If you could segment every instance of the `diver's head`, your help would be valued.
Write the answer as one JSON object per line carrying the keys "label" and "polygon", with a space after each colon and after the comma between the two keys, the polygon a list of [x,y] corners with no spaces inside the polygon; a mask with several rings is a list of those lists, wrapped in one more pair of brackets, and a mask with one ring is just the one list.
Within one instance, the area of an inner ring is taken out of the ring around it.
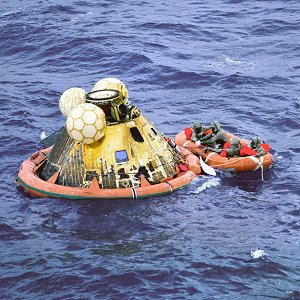
{"label": "diver's head", "polygon": [[234,137],[230,139],[230,146],[232,146],[234,148],[240,148],[241,146],[240,140],[238,138],[234,138]]}
{"label": "diver's head", "polygon": [[213,132],[218,132],[221,128],[221,127],[218,121],[214,121],[214,123],[213,121],[211,125]]}
{"label": "diver's head", "polygon": [[251,148],[257,148],[261,143],[261,141],[259,137],[253,137],[251,141]]}
{"label": "diver's head", "polygon": [[200,132],[202,129],[202,124],[199,122],[195,122],[193,125],[193,130],[197,131],[195,132]]}

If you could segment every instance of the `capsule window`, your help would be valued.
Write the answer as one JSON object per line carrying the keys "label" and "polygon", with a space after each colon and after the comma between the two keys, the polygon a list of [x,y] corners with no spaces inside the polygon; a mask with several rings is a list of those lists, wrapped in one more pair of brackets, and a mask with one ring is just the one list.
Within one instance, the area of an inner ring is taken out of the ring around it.
{"label": "capsule window", "polygon": [[130,131],[131,135],[135,141],[140,142],[144,142],[144,140],[140,132],[137,127],[134,127],[130,128]]}
{"label": "capsule window", "polygon": [[155,136],[156,134],[157,136],[157,133],[155,129],[151,127],[152,134],[153,132]]}
{"label": "capsule window", "polygon": [[125,163],[129,161],[128,156],[126,150],[122,150],[120,151],[116,151],[115,153],[116,159],[116,163],[119,164]]}

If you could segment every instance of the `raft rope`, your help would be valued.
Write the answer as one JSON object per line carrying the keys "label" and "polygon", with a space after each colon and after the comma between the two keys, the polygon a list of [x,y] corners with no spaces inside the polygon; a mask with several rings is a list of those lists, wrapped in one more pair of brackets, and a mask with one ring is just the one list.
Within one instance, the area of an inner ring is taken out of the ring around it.
{"label": "raft rope", "polygon": [[212,152],[210,153],[209,153],[205,160],[206,164],[208,160],[212,155],[217,154],[213,152]]}
{"label": "raft rope", "polygon": [[262,158],[261,169],[261,177],[262,181],[266,181],[264,179],[263,166],[263,162],[264,156],[260,157]]}
{"label": "raft rope", "polygon": [[[182,145],[185,149],[187,145],[187,144],[191,142],[188,140]],[[187,147],[190,148],[192,147]],[[197,148],[197,147],[196,146],[196,148]]]}
{"label": "raft rope", "polygon": [[259,158],[261,159],[257,159],[255,156],[251,156],[248,158],[251,158],[254,162],[258,164],[259,165],[255,168],[256,169],[252,171],[254,171],[260,168],[261,168],[261,177],[262,181],[264,181],[263,166],[264,156],[260,156]]}

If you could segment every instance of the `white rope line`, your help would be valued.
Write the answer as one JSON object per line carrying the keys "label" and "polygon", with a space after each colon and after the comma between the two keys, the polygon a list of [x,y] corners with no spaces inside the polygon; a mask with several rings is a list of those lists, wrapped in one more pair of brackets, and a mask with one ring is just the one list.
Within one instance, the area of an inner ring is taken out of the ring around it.
{"label": "white rope line", "polygon": [[262,181],[264,181],[263,166],[264,156],[260,156],[258,160],[256,157],[252,156],[250,156],[251,159],[258,164],[256,168],[252,171],[255,171],[260,168],[261,168],[261,177]]}
{"label": "white rope line", "polygon": [[183,147],[186,147],[187,145],[190,141],[188,139],[185,143],[184,141]]}
{"label": "white rope line", "polygon": [[214,152],[212,152],[208,154],[205,160],[206,163],[210,157],[215,154],[218,154]]}
{"label": "white rope line", "polygon": [[249,156],[249,158],[251,158],[257,165],[257,166],[254,170],[254,171],[258,169],[261,165],[260,161],[255,157],[253,156]]}
{"label": "white rope line", "polygon": [[263,182],[264,180],[263,168],[263,164],[264,156],[262,156],[260,157],[261,163],[261,176]]}

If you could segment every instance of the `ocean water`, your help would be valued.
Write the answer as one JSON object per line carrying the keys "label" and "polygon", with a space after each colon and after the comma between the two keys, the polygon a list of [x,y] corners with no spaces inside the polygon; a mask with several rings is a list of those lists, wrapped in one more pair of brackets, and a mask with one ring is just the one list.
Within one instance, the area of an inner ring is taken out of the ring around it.
{"label": "ocean water", "polygon": [[[188,1],[108,1],[2,0],[0,4],[0,155],[1,159],[0,244],[0,299],[300,299],[300,163],[299,82],[300,72],[299,1],[280,0],[268,1],[218,0]],[[68,88],[78,86],[90,91],[96,81],[106,77],[117,77],[125,83],[129,91],[129,97],[160,130],[171,137],[197,120],[207,124],[217,119],[226,130],[247,139],[257,135],[270,144],[275,160],[273,167],[264,173],[264,181],[259,173],[232,175],[217,171],[217,177],[201,176],[186,187],[170,195],[138,201],[129,200],[105,201],[74,201],[30,196],[14,183],[20,164],[38,148],[41,134],[51,134],[66,122],[58,109],[59,96]]]}

